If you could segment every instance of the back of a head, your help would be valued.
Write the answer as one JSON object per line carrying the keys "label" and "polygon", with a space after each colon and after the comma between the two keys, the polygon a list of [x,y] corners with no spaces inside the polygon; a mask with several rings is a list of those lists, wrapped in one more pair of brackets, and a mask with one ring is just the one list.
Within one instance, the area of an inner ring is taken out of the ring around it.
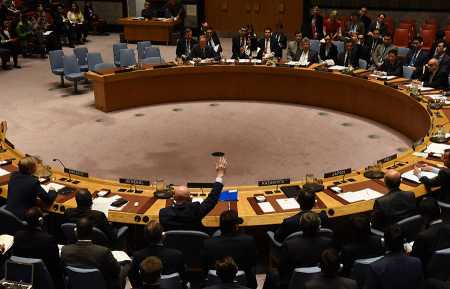
{"label": "back of a head", "polygon": [[391,191],[399,189],[400,184],[401,182],[401,178],[400,173],[395,170],[388,170],[385,175],[384,180],[384,181],[386,185]]}
{"label": "back of a head", "polygon": [[244,221],[240,218],[235,210],[228,210],[221,213],[220,218],[220,229],[222,234],[233,234],[237,232],[238,230],[238,225],[242,223]]}
{"label": "back of a head", "polygon": [[320,226],[320,219],[318,215],[316,213],[312,212],[307,212],[301,216],[300,221],[300,225],[303,231],[303,236],[315,236],[319,230]]}
{"label": "back of a head", "polygon": [[352,217],[351,221],[352,229],[354,233],[353,235],[356,240],[358,240],[365,239],[369,237],[371,232],[370,229],[370,221],[368,217],[364,215],[355,215],[357,216]]}
{"label": "back of a head", "polygon": [[145,236],[147,241],[154,244],[159,243],[162,241],[163,231],[164,231],[162,226],[161,226],[159,222],[154,221],[150,221],[145,228]]}
{"label": "back of a head", "polygon": [[28,209],[25,213],[24,219],[30,227],[39,227],[42,225],[43,221],[43,214],[40,208],[36,207],[31,207],[33,208]]}
{"label": "back of a head", "polygon": [[302,211],[308,211],[312,209],[314,207],[315,203],[315,193],[305,190],[301,190],[298,195],[297,197],[297,201],[299,204]]}
{"label": "back of a head", "polygon": [[238,268],[232,257],[224,257],[223,259],[217,260],[215,266],[218,277],[220,278],[223,283],[232,283],[238,271]]}
{"label": "back of a head", "polygon": [[321,255],[320,266],[322,273],[327,276],[335,276],[337,273],[340,267],[339,255],[337,251],[334,249],[330,248],[323,251]]}
{"label": "back of a head", "polygon": [[82,217],[84,218],[79,219],[76,225],[77,231],[77,239],[79,240],[83,240],[90,239],[93,231],[93,225],[91,221],[86,217]]}
{"label": "back of a head", "polygon": [[80,208],[90,208],[92,205],[92,196],[88,189],[79,189],[76,193],[75,200],[76,198],[77,207]]}
{"label": "back of a head", "polygon": [[420,202],[419,207],[419,213],[429,222],[439,219],[441,216],[441,210],[437,202],[434,198],[425,198]]}
{"label": "back of a head", "polygon": [[147,285],[151,285],[159,283],[160,278],[162,270],[162,263],[160,259],[154,256],[152,256],[145,258],[140,264],[140,272],[141,278],[144,284]]}
{"label": "back of a head", "polygon": [[21,174],[32,175],[36,170],[36,160],[35,158],[31,156],[28,156],[23,158],[19,161],[18,168]]}
{"label": "back of a head", "polygon": [[400,252],[404,250],[404,240],[402,230],[401,228],[397,223],[386,228],[384,235],[386,249],[390,251],[391,252]]}

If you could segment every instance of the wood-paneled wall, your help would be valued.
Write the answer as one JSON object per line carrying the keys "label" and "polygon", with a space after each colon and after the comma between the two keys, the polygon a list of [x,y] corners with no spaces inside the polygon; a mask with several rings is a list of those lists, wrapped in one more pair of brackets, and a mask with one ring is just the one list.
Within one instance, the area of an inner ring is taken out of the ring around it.
{"label": "wood-paneled wall", "polygon": [[213,0],[205,0],[205,9],[206,19],[216,31],[224,33],[230,33],[237,32],[240,27],[244,24],[252,24],[257,33],[262,33],[265,27],[270,27],[274,30],[280,23],[284,27],[283,32],[293,35],[298,30],[302,22],[303,16],[303,0]]}

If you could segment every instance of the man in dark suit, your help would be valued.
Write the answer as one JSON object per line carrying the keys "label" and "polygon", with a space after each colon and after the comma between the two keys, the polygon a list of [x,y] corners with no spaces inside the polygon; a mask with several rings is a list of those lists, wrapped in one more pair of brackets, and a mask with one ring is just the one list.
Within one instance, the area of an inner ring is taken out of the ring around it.
{"label": "man in dark suit", "polygon": [[321,255],[320,265],[321,271],[320,275],[305,282],[304,286],[300,286],[300,288],[307,289],[357,289],[358,287],[356,281],[347,278],[341,277],[337,274],[340,268],[339,256],[338,252],[334,249],[326,249]]}
{"label": "man in dark suit", "polygon": [[279,23],[276,28],[276,31],[272,33],[272,37],[275,38],[278,43],[278,47],[279,46],[281,50],[283,50],[287,48],[287,39],[286,35],[282,32],[283,30],[283,24],[281,23]]}
{"label": "man in dark suit", "polygon": [[417,236],[413,245],[411,256],[418,257],[422,262],[423,267],[426,268],[432,255],[436,251],[450,247],[450,225],[443,222],[441,218],[441,210],[438,205],[437,201],[433,198],[424,198],[419,205],[419,211],[425,220],[425,227]]}
{"label": "man in dark suit", "polygon": [[[430,166],[426,165],[422,166],[416,166],[415,172],[420,178],[421,183],[423,183],[429,192],[433,187],[441,187],[437,194],[437,198],[443,202],[450,203],[450,149],[445,149],[443,156],[443,162],[445,167],[440,169]],[[430,179],[427,177],[421,177],[420,172],[421,170],[426,171],[432,171],[438,175],[434,178]]]}
{"label": "man in dark suit", "polygon": [[298,61],[300,58],[301,53],[302,49],[302,38],[303,40],[302,33],[300,32],[296,32],[295,36],[295,40],[291,41],[288,43],[287,54],[287,60],[290,61]]}
{"label": "man in dark suit", "polygon": [[[306,213],[311,211],[315,205],[316,200],[315,193],[303,190],[297,195],[297,201],[300,206],[300,212],[293,216],[284,219],[282,223],[279,227],[275,234],[275,239],[279,242],[283,242],[290,234],[303,230],[300,224],[302,216]],[[327,213],[323,211],[319,213],[320,223],[322,227],[327,225],[328,219]]]}
{"label": "man in dark suit", "polygon": [[386,23],[385,25],[385,20],[386,16],[384,13],[380,13],[377,18],[376,21],[372,22],[369,29],[369,33],[367,34],[371,35],[375,29],[378,29],[382,37],[386,35],[388,33],[388,29]]}
{"label": "man in dark suit", "polygon": [[161,261],[158,257],[154,256],[149,256],[142,261],[139,265],[140,278],[142,279],[143,285],[139,287],[132,287],[138,289],[161,289],[160,282],[161,274],[163,271],[163,266]]}
{"label": "man in dark suit", "polygon": [[216,59],[220,59],[220,55],[217,54],[211,46],[207,45],[208,40],[206,36],[200,36],[199,43],[193,47],[190,55],[189,59],[194,59],[196,58],[213,60]]}
{"label": "man in dark suit", "polygon": [[305,37],[302,41],[302,50],[299,54],[299,59],[293,60],[295,61],[299,61],[301,66],[308,66],[315,63],[318,63],[319,61],[318,53],[317,52],[310,49],[310,39],[309,39]]}
{"label": "man in dark suit", "polygon": [[332,40],[330,35],[326,35],[324,38],[325,43],[321,43],[319,51],[319,56],[320,60],[324,61],[327,60],[333,60],[336,64],[337,60],[338,52],[336,45],[333,44]]}
{"label": "man in dark suit", "polygon": [[209,26],[206,31],[207,42],[209,46],[210,46],[214,49],[215,53],[220,55],[222,52],[223,51],[220,40],[217,34],[212,28],[213,27]]}
{"label": "man in dark suit", "polygon": [[173,18],[176,22],[177,23],[174,28],[175,32],[176,31],[182,32],[184,29],[184,21],[186,14],[186,10],[184,9],[184,5],[180,2],[176,0],[167,0],[166,4],[162,7],[161,12],[162,10],[163,17],[168,18]]}
{"label": "man in dark suit", "polygon": [[104,213],[96,210],[92,210],[92,196],[88,189],[79,189],[75,195],[75,199],[77,204],[77,208],[69,208],[65,210],[64,215],[64,219],[66,223],[77,223],[78,220],[84,217],[89,218],[93,226],[96,227],[105,233],[111,243],[112,244],[117,241],[117,232],[109,223],[107,218]]}
{"label": "man in dark suit", "polygon": [[431,87],[437,89],[442,89],[447,90],[449,86],[448,79],[449,73],[445,69],[441,68],[437,59],[435,58],[430,59],[425,67],[425,70],[423,74],[421,79],[424,87]]}
{"label": "man in dark suit", "polygon": [[158,11],[153,7],[151,7],[151,5],[150,1],[146,1],[144,4],[144,8],[141,12],[141,16],[145,18],[146,19],[151,19],[157,17],[158,17]]}
{"label": "man in dark suit", "polygon": [[176,56],[181,59],[186,60],[188,59],[194,46],[198,43],[197,42],[193,37],[192,29],[188,28],[185,29],[184,37],[179,39],[177,42],[176,51]]}
{"label": "man in dark suit", "polygon": [[77,223],[77,229],[78,243],[63,246],[61,253],[61,260],[64,266],[80,266],[92,268],[97,268],[102,274],[108,289],[119,289],[124,287],[121,276],[121,268],[119,264],[113,256],[111,251],[105,247],[93,244],[90,238],[93,228],[92,224],[88,218],[81,218]]}
{"label": "man in dark suit", "polygon": [[159,220],[165,231],[172,230],[205,230],[202,224],[202,220],[216,205],[223,187],[223,178],[225,174],[227,163],[225,158],[221,157],[216,164],[216,180],[211,191],[206,199],[201,203],[192,201],[188,188],[184,186],[179,186],[175,187],[174,198],[174,205],[164,208],[159,211]]}
{"label": "man in dark suit", "polygon": [[369,264],[366,277],[365,289],[395,288],[396,289],[421,289],[425,288],[422,266],[420,259],[413,257],[406,256],[403,244],[404,241],[401,229],[398,225],[392,225],[386,230],[384,235],[386,247],[389,253],[382,258],[370,264]]}
{"label": "man in dark suit", "polygon": [[368,11],[367,7],[364,6],[360,9],[359,13],[360,17],[360,21],[364,23],[365,31],[366,35],[369,32],[371,23],[373,21],[366,15],[368,15]]}
{"label": "man in dark suit", "polygon": [[441,40],[437,42],[437,46],[434,54],[432,57],[438,60],[440,70],[445,72],[448,73],[450,69],[450,58],[447,53],[448,45],[446,41],[445,40]]}
{"label": "man in dark suit", "polygon": [[346,32],[346,36],[351,37],[352,35],[352,33],[363,34],[364,36],[365,32],[365,28],[364,23],[361,22],[359,16],[357,12],[353,12],[350,18],[350,22],[347,25],[345,32]]}
{"label": "man in dark suit", "polygon": [[234,261],[232,257],[225,257],[215,262],[215,267],[217,274],[221,281],[221,283],[206,287],[204,289],[249,289],[234,282],[234,280],[238,271],[238,267]]}
{"label": "man in dark suit", "polygon": [[243,220],[239,218],[237,212],[233,210],[225,211],[220,215],[220,225],[221,235],[217,237],[214,237],[204,242],[204,255],[203,259],[205,272],[210,269],[213,269],[216,261],[228,256],[233,258],[237,264],[240,270],[245,271],[247,282],[247,287],[254,289],[257,287],[256,277],[254,269],[257,257],[256,246],[255,240],[251,236],[244,234],[239,234],[238,231],[239,224],[242,224]]}
{"label": "man in dark suit", "polygon": [[175,273],[179,273],[183,278],[185,270],[185,266],[182,253],[175,249],[163,247],[163,228],[157,221],[150,221],[145,228],[145,234],[147,245],[144,249],[137,251],[133,254],[131,267],[128,275],[130,282],[133,287],[141,287],[143,284],[139,272],[140,265],[143,260],[150,256],[154,256],[159,258],[163,264],[162,271],[162,275],[169,275]]}
{"label": "man in dark suit", "polygon": [[423,72],[423,68],[426,63],[427,63],[428,57],[429,57],[427,52],[422,49],[423,47],[423,38],[419,36],[414,39],[411,44],[411,48],[406,56],[405,65],[411,67],[413,70],[412,79],[415,79],[420,78]]}
{"label": "man in dark suit", "polygon": [[8,194],[7,198],[6,209],[15,214],[19,218],[23,218],[26,210],[34,206],[38,197],[48,205],[52,204],[57,195],[56,190],[50,189],[48,193],[42,188],[38,180],[38,178],[33,175],[36,171],[37,161],[33,156],[29,156],[20,160],[18,166],[18,172],[12,173],[8,184]]}
{"label": "man in dark suit", "polygon": [[311,17],[307,18],[303,26],[303,35],[308,37],[312,39],[321,39],[323,36],[323,32],[324,20],[322,15],[321,14],[320,9],[318,6],[314,6],[312,10],[312,14]]}
{"label": "man in dark suit", "polygon": [[[369,48],[367,45],[366,40],[364,35],[360,34],[357,35],[357,40],[356,45],[358,53],[358,59],[362,59],[366,61],[369,65],[371,55],[370,52]],[[367,67],[359,67],[364,69]]]}
{"label": "man in dark suit", "polygon": [[258,45],[258,49],[257,58],[259,59],[271,57],[275,57],[279,59],[282,57],[282,51],[278,44],[278,41],[273,37],[272,36],[272,32],[271,28],[266,28],[264,34],[264,38],[260,39]]}
{"label": "man in dark suit", "polygon": [[232,38],[232,58],[235,59],[248,59],[250,55],[252,50],[252,46],[251,41],[248,34],[248,27],[246,26],[242,26],[239,31],[239,35]]}
{"label": "man in dark suit", "polygon": [[389,76],[396,76],[401,77],[403,74],[403,65],[401,61],[400,61],[398,57],[398,53],[397,49],[393,49],[389,51],[385,62],[383,62],[382,66],[381,64],[380,71],[384,71]]}
{"label": "man in dark suit", "polygon": [[333,242],[331,238],[319,235],[318,233],[320,224],[320,219],[317,214],[310,212],[306,212],[301,219],[300,224],[303,229],[303,235],[292,239],[286,240],[283,244],[281,251],[280,274],[280,278],[282,286],[288,284],[291,275],[294,269],[300,267],[307,267],[316,266],[320,261],[320,256],[324,250],[332,246]]}
{"label": "man in dark suit", "polygon": [[20,257],[41,259],[44,263],[48,270],[57,288],[63,288],[64,286],[60,264],[59,250],[55,238],[43,230],[43,225],[44,221],[42,211],[37,207],[32,207],[26,211],[24,219],[28,225],[24,230],[17,231],[14,236],[14,242],[13,249],[14,255]]}
{"label": "man in dark suit", "polygon": [[394,170],[388,170],[385,175],[384,180],[385,184],[389,190],[389,192],[383,196],[375,200],[373,210],[373,216],[372,223],[373,227],[382,230],[388,226],[396,222],[413,215],[416,213],[416,202],[414,193],[400,190],[401,177],[400,173]]}
{"label": "man in dark suit", "polygon": [[351,66],[355,68],[359,67],[359,63],[358,52],[357,47],[354,46],[352,41],[348,40],[347,40],[345,44],[345,50],[338,55],[337,60],[337,64],[346,67]]}
{"label": "man in dark suit", "polygon": [[349,242],[343,244],[341,253],[343,266],[342,273],[343,276],[349,276],[355,260],[359,259],[370,258],[384,255],[384,247],[381,238],[371,233],[369,216],[364,215],[357,215],[352,217],[351,218],[351,233]]}
{"label": "man in dark suit", "polygon": [[369,64],[371,64],[373,63],[372,59],[372,55],[373,55],[376,49],[383,41],[381,35],[380,37],[380,33],[379,29],[374,29],[370,36],[369,34],[368,36],[366,44],[366,45],[369,50],[370,57],[369,58]]}

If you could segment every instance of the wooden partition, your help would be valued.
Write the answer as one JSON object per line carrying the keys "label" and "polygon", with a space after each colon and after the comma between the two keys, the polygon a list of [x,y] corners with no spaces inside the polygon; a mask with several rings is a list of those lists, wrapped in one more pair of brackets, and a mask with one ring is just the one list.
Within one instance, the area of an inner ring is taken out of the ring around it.
{"label": "wooden partition", "polygon": [[292,35],[298,30],[302,22],[303,16],[303,0],[242,0],[238,1],[234,0],[207,0],[205,3],[205,12],[207,21],[219,32],[228,33],[237,32],[240,27],[244,24],[252,24],[257,33],[263,33],[265,27],[272,27],[273,30],[279,24],[283,24],[285,33]]}

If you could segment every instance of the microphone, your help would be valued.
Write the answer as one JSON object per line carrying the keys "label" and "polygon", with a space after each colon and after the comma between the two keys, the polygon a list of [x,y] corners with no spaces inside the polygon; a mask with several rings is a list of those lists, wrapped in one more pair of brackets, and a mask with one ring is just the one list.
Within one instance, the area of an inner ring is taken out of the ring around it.
{"label": "microphone", "polygon": [[54,158],[53,161],[55,162],[59,162],[64,169],[64,172],[67,172],[69,177],[68,182],[71,182],[72,181],[71,176],[70,170],[67,170],[66,166],[64,164],[60,159],[56,158]]}

